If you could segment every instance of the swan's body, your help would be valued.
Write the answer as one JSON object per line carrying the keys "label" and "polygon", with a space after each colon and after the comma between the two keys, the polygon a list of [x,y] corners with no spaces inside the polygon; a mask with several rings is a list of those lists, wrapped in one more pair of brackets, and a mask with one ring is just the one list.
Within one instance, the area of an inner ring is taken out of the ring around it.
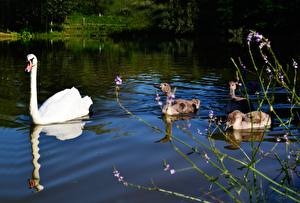
{"label": "swan's body", "polygon": [[170,85],[167,83],[162,83],[160,86],[161,90],[165,93],[167,97],[167,101],[165,105],[163,106],[162,113],[168,115],[178,115],[185,114],[196,113],[197,111],[200,107],[200,100],[198,99],[187,100],[183,99],[179,99],[173,100],[173,94]]}
{"label": "swan's body", "polygon": [[38,109],[36,82],[37,72],[37,60],[36,55],[30,54],[27,56],[28,64],[26,70],[27,72],[31,72],[31,86],[30,109],[30,113],[34,123],[37,124],[42,124],[61,123],[70,120],[85,116],[85,115],[89,114],[89,106],[93,103],[90,97],[86,96],[82,98],[79,92],[76,88],[66,89],[55,94],[47,100],[46,100],[42,106]]}
{"label": "swan's body", "polygon": [[252,103],[245,98],[244,97],[236,96],[235,91],[237,87],[237,82],[230,81],[229,84],[230,94],[229,92],[230,100],[226,106],[225,111],[227,114],[233,112],[234,110],[238,110],[244,113],[246,113],[250,112],[254,109]]}
{"label": "swan's body", "polygon": [[226,125],[228,126],[226,127],[231,127],[234,129],[240,129],[238,130],[245,129],[263,128],[267,128],[271,126],[271,119],[269,115],[261,111],[253,111],[246,114],[245,114],[238,110],[236,110],[231,113],[228,116]]}

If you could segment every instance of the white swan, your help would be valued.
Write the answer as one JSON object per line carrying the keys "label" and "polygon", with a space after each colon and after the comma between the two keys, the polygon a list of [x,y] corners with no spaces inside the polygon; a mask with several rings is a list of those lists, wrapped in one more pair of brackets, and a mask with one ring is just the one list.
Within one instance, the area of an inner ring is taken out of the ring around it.
{"label": "white swan", "polygon": [[31,72],[31,87],[30,108],[30,112],[32,119],[35,124],[42,124],[40,125],[55,123],[60,123],[77,118],[84,116],[89,114],[89,106],[93,103],[90,97],[86,95],[83,99],[78,91],[74,86],[70,89],[66,89],[55,94],[47,100],[46,100],[42,106],[38,110],[37,93],[37,84],[36,80],[37,74],[37,57],[33,54],[29,54],[27,57],[27,67],[24,71]]}

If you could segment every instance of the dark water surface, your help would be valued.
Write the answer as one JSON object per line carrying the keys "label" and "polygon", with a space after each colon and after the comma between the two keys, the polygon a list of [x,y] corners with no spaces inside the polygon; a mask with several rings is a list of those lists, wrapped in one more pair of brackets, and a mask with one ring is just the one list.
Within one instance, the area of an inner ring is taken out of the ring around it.
{"label": "dark water surface", "polygon": [[[220,46],[210,41],[200,44],[186,40],[178,40],[170,42],[150,42],[146,41],[128,42],[107,42],[78,40],[70,42],[34,41],[30,42],[0,42],[0,178],[0,202],[163,202],[188,202],[188,201],[161,193],[146,191],[124,186],[112,175],[113,167],[117,168],[128,182],[152,187],[152,182],[162,188],[213,201],[232,201],[217,185],[211,186],[210,182],[195,170],[191,169],[191,165],[176,151],[170,142],[158,141],[165,137],[165,130],[173,129],[173,135],[194,146],[195,144],[184,130],[185,129],[195,135],[199,141],[206,144],[213,143],[218,149],[239,159],[245,159],[245,155],[239,150],[233,150],[234,146],[220,134],[216,133],[212,139],[207,137],[209,114],[210,109],[219,117],[225,118],[224,108],[229,100],[227,82],[234,79],[235,71],[229,57],[239,54],[238,50]],[[90,118],[70,123],[46,126],[33,126],[28,112],[30,89],[30,76],[24,72],[25,56],[33,52],[39,60],[38,85],[38,99],[40,104],[56,92],[73,86],[79,89],[82,95],[89,95],[93,101]],[[201,100],[201,110],[190,119],[176,121],[171,124],[164,121],[155,99],[157,89],[153,86],[162,82],[168,82],[177,87],[176,96],[180,98],[197,98]],[[267,151],[274,148],[279,157],[284,158],[288,156],[286,152],[287,146],[286,142],[276,142],[276,137],[283,136],[285,132],[275,119],[275,124],[269,132],[252,134],[229,133],[241,146],[244,152],[250,156],[253,146],[260,143],[262,150]],[[279,162],[272,158],[267,158],[259,163],[259,170],[268,174],[273,180],[280,181],[283,177]],[[114,79],[117,74],[121,74],[124,83],[120,91],[120,101],[130,111],[152,125],[160,128],[163,132],[158,132],[125,112],[116,101]],[[190,154],[191,150],[175,142],[184,153],[198,164],[200,168],[209,174],[217,176],[220,172],[210,165],[197,153]],[[279,97],[276,107],[281,110],[283,118],[287,118],[290,105],[279,88],[275,93]],[[229,169],[242,178],[245,170],[237,170],[238,165],[231,162],[224,162]],[[277,194],[265,185],[263,180],[261,181],[268,199],[276,199]],[[164,160],[177,171],[173,175],[163,169]],[[292,127],[294,134],[299,135],[299,123],[295,122]],[[243,192],[240,197],[244,201],[249,201],[249,194]],[[207,153],[211,157],[209,151],[199,145],[200,154]],[[293,183],[296,187],[300,186],[299,178],[294,176]],[[30,189],[29,179],[34,179],[36,186]],[[267,110],[267,106],[262,107]],[[210,190],[211,194],[206,194]]]}

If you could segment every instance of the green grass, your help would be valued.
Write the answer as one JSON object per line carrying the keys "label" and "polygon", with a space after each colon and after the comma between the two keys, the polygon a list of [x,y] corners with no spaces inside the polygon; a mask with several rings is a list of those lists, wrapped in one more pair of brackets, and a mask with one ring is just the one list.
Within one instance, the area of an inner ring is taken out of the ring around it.
{"label": "green grass", "polygon": [[0,32],[0,41],[11,40],[17,40],[21,37],[20,34],[19,34],[15,32],[7,32],[3,33],[5,32]]}
{"label": "green grass", "polygon": [[65,36],[81,36],[93,38],[97,38],[103,36],[105,36],[117,33],[132,31],[139,31],[147,29],[149,25],[143,14],[139,13],[133,17],[131,16],[104,15],[100,16],[96,15],[87,16],[79,14],[74,14],[68,17],[63,26],[63,32]]}
{"label": "green grass", "polygon": [[[54,40],[59,39],[64,39],[80,37],[86,38],[97,39],[109,36],[113,34],[130,33],[147,31],[151,30],[152,24],[152,19],[151,14],[156,8],[152,1],[136,0],[123,0],[119,1],[113,1],[103,14],[84,15],[78,12],[70,14],[62,25],[60,24],[52,24],[48,26],[48,32],[42,33],[31,33],[30,30],[23,30],[18,34],[17,32],[18,39],[27,40],[32,38],[39,39],[50,39]],[[8,35],[5,33],[7,35],[0,35],[0,39],[13,39],[12,35]],[[50,32],[51,26],[53,31]]]}

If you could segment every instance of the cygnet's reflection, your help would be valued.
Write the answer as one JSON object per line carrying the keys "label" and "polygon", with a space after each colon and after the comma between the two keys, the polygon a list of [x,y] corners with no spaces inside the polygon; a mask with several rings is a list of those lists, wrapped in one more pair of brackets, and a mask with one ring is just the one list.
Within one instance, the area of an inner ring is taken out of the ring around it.
{"label": "cygnet's reflection", "polygon": [[32,154],[33,157],[32,162],[34,168],[32,174],[32,178],[28,180],[29,187],[34,189],[38,192],[44,189],[44,187],[40,182],[40,177],[39,170],[41,166],[38,162],[39,158],[40,158],[39,149],[39,141],[40,133],[43,132],[47,135],[50,136],[56,136],[57,139],[62,140],[66,140],[73,139],[81,135],[85,124],[85,122],[79,121],[76,121],[72,122],[60,124],[48,125],[36,125],[31,127],[30,134],[31,138]]}
{"label": "cygnet's reflection", "polygon": [[238,149],[239,149],[240,145],[242,142],[255,141],[262,141],[264,138],[265,130],[261,129],[258,129],[254,130],[238,130],[226,131],[225,134],[225,138],[228,143],[231,145],[225,146],[225,148],[233,150]]}
{"label": "cygnet's reflection", "polygon": [[172,131],[173,125],[173,123],[178,120],[190,120],[191,118],[191,116],[187,115],[180,115],[176,116],[164,115],[163,118],[163,120],[165,124],[165,136],[156,142],[161,142],[163,143],[168,142],[172,140],[172,136],[173,130]]}

